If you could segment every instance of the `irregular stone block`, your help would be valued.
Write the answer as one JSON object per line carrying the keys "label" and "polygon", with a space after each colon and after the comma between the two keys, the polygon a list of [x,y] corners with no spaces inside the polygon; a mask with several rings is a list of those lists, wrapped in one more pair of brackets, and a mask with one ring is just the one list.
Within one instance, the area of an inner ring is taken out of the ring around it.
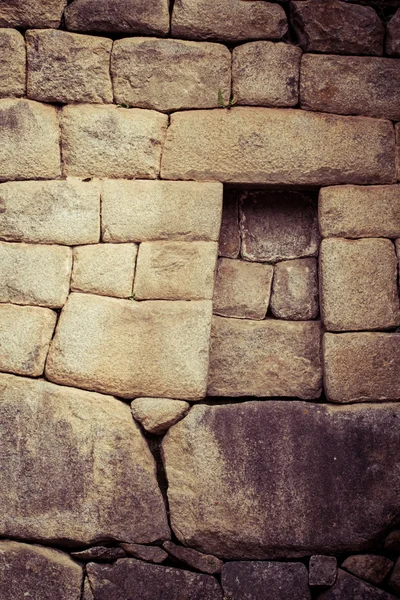
{"label": "irregular stone block", "polygon": [[113,103],[113,93],[110,75],[110,60],[112,45],[112,40],[100,37],[80,35],[58,30],[35,30],[26,32],[28,73],[27,82],[27,94],[30,98],[44,102],[69,103],[77,102],[108,103]]}
{"label": "irregular stone block", "polygon": [[335,600],[349,598],[356,598],[360,600],[395,600],[395,597],[388,593],[380,589],[376,588],[345,572],[339,569],[336,583],[330,590],[323,592],[318,598],[318,600]]}
{"label": "irregular stone block", "polygon": [[[57,386],[42,380],[35,380],[1,374],[0,379],[1,393],[0,404],[2,431],[0,444],[1,454],[8,457],[2,468],[3,485],[0,489],[1,510],[0,521],[1,536],[38,540],[54,543],[90,545],[100,541],[125,540],[142,543],[148,543],[169,538],[169,530],[162,496],[157,483],[155,462],[139,428],[132,419],[129,407],[114,398],[74,389]],[[52,598],[60,598],[56,593]]]}
{"label": "irregular stone block", "polygon": [[86,550],[81,551],[71,552],[72,557],[79,561],[86,562],[111,562],[117,559],[126,557],[125,551],[120,547],[112,547],[96,546],[90,548]]}
{"label": "irregular stone block", "polygon": [[222,187],[220,183],[152,181],[104,181],[102,189],[102,233],[103,241],[116,242],[135,242],[165,240],[190,241],[217,241],[221,222],[222,198]]}
{"label": "irregular stone block", "polygon": [[301,66],[300,102],[302,109],[349,115],[364,115],[395,120],[400,120],[400,61],[386,58],[365,57],[324,56],[323,55],[303,55]]}
{"label": "irregular stone block", "polygon": [[389,582],[389,587],[393,590],[396,595],[400,594],[400,559],[397,559],[394,569],[390,577]]}
{"label": "irregular stone block", "polygon": [[335,402],[350,402],[400,400],[400,372],[398,367],[400,359],[400,335],[395,333],[363,332],[361,333],[325,334],[324,342],[325,387],[328,400]]}
{"label": "irregular stone block", "polygon": [[95,243],[99,241],[100,233],[100,192],[97,186],[91,183],[70,179],[57,181],[6,182],[0,185],[0,239],[8,241],[74,245]]}
{"label": "irregular stone block", "polygon": [[114,106],[77,105],[65,107],[62,111],[61,123],[62,127],[62,143],[65,175],[81,177],[105,177],[122,178],[126,177],[155,179],[159,175],[161,151],[167,127],[168,117],[154,111],[121,108]]}
{"label": "irregular stone block", "polygon": [[288,322],[269,319],[262,321],[251,321],[214,317],[211,341],[208,394],[212,396],[283,396],[310,399],[319,398],[321,393],[322,377],[320,358],[320,322]]}
{"label": "irregular stone block", "polygon": [[227,190],[224,195],[221,227],[218,246],[219,256],[230,258],[238,258],[240,249],[239,210],[239,192]]}
{"label": "irregular stone block", "polygon": [[169,430],[161,445],[169,485],[168,494],[172,527],[180,542],[201,551],[226,559],[272,559],[360,551],[376,546],[376,542],[392,523],[399,510],[399,428],[400,404],[336,406],[288,400],[280,401],[271,400],[219,405],[195,405],[184,419]]}
{"label": "irregular stone block", "polygon": [[36,0],[25,0],[21,2],[14,0],[2,0],[0,8],[0,27],[17,27],[22,29],[37,28],[59,28],[64,9],[68,0],[42,0],[39,2]]}
{"label": "irregular stone block", "polygon": [[[17,30],[11,29],[0,29],[0,98],[11,96],[21,96],[25,94],[26,68],[26,54],[24,37]],[[2,10],[0,6],[0,15]]]}
{"label": "irregular stone block", "polygon": [[157,563],[161,563],[165,561],[168,556],[167,552],[156,546],[145,546],[137,544],[130,544],[122,543],[121,546],[128,555],[148,562]]}
{"label": "irregular stone block", "polygon": [[400,530],[395,530],[391,532],[390,532],[386,538],[385,539],[384,544],[384,548],[386,551],[400,553]]}
{"label": "irregular stone block", "polygon": [[296,320],[310,320],[318,317],[319,311],[319,304],[318,300],[319,294],[318,287],[317,260],[312,258],[300,259],[280,262],[275,265],[271,299],[271,309],[274,316],[278,318]]}
{"label": "irregular stone block", "polygon": [[376,585],[380,585],[392,569],[393,565],[393,561],[383,556],[375,555],[357,555],[346,558],[341,567],[354,575],[371,583]]}
{"label": "irregular stone block", "polygon": [[211,555],[206,555],[192,549],[176,545],[169,541],[163,542],[163,547],[168,551],[169,555],[181,562],[185,563],[190,567],[209,574],[213,574],[220,573],[222,569],[223,563],[221,560]]}
{"label": "irregular stone block", "polygon": [[145,396],[195,400],[205,397],[208,364],[210,327],[211,323],[211,301],[184,302],[134,302],[84,294],[72,294],[60,318],[59,326],[50,349],[46,370],[47,378],[56,382],[113,394],[128,399]]}
{"label": "irregular stone block", "polygon": [[337,559],[332,556],[315,555],[310,557],[309,566],[309,586],[331,586],[335,583],[337,575]]}
{"label": "irregular stone block", "polygon": [[394,327],[400,323],[399,298],[397,288],[397,262],[394,244],[389,240],[380,238],[351,240],[338,238],[336,239],[325,239],[321,242],[320,255],[321,314],[325,327],[330,331],[381,329]]}
{"label": "irregular stone block", "polygon": [[52,308],[62,308],[68,296],[72,264],[72,252],[70,248],[52,245],[21,244],[0,242],[0,302],[28,305],[37,305]]}
{"label": "irregular stone block", "polygon": [[131,404],[132,413],[135,419],[140,422],[144,429],[153,434],[161,435],[171,426],[180,420],[190,408],[190,404],[185,401],[162,398],[137,398]]}
{"label": "irregular stone block", "polygon": [[[248,107],[238,107],[231,110],[186,111],[172,114],[163,154],[161,175],[166,179],[218,180],[223,182],[285,185],[331,185],[345,183],[365,184],[370,183],[393,183],[395,179],[395,168],[393,154],[394,140],[392,124],[386,121],[357,117],[348,117],[319,114],[296,110]],[[241,4],[250,4],[239,0]]]}
{"label": "irregular stone block", "polygon": [[386,53],[391,56],[400,57],[400,7],[390,20],[387,25],[386,32]]}
{"label": "irregular stone block", "polygon": [[164,111],[180,110],[190,108],[210,108],[218,106],[220,92],[225,102],[229,103],[231,87],[231,52],[222,44],[202,43],[170,39],[166,40],[154,38],[130,38],[116,41],[113,47],[111,67],[116,102],[133,106]]}

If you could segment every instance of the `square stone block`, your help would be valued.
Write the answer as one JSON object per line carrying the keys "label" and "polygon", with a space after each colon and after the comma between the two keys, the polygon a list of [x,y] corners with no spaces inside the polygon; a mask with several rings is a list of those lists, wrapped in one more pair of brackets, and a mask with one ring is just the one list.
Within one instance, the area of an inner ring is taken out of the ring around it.
{"label": "square stone block", "polygon": [[306,258],[280,262],[275,265],[271,301],[271,309],[274,316],[278,318],[297,320],[309,320],[314,319],[319,315],[318,290],[318,270],[316,258]]}
{"label": "square stone block", "polygon": [[0,98],[9,96],[14,97],[24,95],[26,86],[26,54],[24,37],[16,29],[0,29]]}

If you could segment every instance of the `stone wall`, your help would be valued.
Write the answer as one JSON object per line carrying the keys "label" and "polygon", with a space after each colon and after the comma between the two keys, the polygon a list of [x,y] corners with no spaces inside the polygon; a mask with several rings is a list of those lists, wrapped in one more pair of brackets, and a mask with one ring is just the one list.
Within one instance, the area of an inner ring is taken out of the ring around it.
{"label": "stone wall", "polygon": [[389,600],[400,596],[400,318],[399,295],[400,219],[400,0],[281,0],[0,0],[0,600],[364,600]]}

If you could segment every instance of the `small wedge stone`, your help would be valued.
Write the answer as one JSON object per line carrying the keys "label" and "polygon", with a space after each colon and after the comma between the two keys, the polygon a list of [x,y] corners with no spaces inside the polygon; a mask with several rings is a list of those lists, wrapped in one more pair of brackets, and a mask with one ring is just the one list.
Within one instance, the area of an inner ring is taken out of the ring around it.
{"label": "small wedge stone", "polygon": [[393,565],[393,561],[383,556],[368,554],[358,555],[347,557],[341,566],[341,567],[359,578],[376,585],[380,585],[392,569]]}
{"label": "small wedge stone", "polygon": [[240,251],[240,247],[239,212],[239,204],[240,192],[227,190],[225,194],[224,192],[222,219],[218,248],[219,256],[230,258],[238,258]]}
{"label": "small wedge stone", "polygon": [[167,552],[160,548],[156,546],[147,546],[136,544],[121,543],[120,545],[122,549],[123,548],[127,555],[144,561],[153,563],[158,564],[164,562],[168,556]]}
{"label": "small wedge stone", "polygon": [[71,552],[71,556],[75,559],[79,561],[86,562],[111,562],[117,560],[117,559],[126,557],[125,551],[120,547],[112,547],[96,546],[90,548],[86,550],[81,551]]}
{"label": "small wedge stone", "polygon": [[163,546],[172,557],[194,569],[210,574],[217,574],[221,572],[223,564],[221,560],[214,556],[204,554],[190,548],[186,548],[182,546],[179,546],[169,541],[165,541]]}
{"label": "small wedge stone", "polygon": [[131,404],[132,413],[135,419],[140,422],[143,427],[150,433],[160,435],[164,433],[170,427],[181,419],[190,408],[190,404],[185,401],[162,398],[137,398]]}
{"label": "small wedge stone", "polygon": [[318,271],[316,259],[310,258],[279,262],[275,265],[271,299],[271,309],[274,316],[281,319],[298,320],[309,320],[314,319],[319,315],[318,288]]}
{"label": "small wedge stone", "polygon": [[0,98],[11,96],[12,97],[25,95],[26,81],[26,54],[24,37],[17,30],[11,29],[0,29]]}
{"label": "small wedge stone", "polygon": [[39,2],[36,0],[25,0],[22,2],[14,0],[2,0],[0,7],[0,27],[17,27],[22,29],[59,28],[64,10],[68,0],[42,0]]}

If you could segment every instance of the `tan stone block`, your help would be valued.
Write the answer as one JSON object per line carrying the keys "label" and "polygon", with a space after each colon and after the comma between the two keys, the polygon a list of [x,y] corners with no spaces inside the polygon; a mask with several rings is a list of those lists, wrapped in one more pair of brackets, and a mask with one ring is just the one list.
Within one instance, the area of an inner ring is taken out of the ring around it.
{"label": "tan stone block", "polygon": [[218,246],[216,242],[207,242],[201,241],[189,242],[161,241],[159,242],[143,242],[139,248],[136,273],[134,285],[134,295],[136,300],[211,300],[213,296],[215,272]]}
{"label": "tan stone block", "polygon": [[275,265],[271,301],[271,309],[274,316],[278,318],[296,320],[309,320],[314,319],[319,315],[318,288],[318,270],[316,258],[306,258],[280,262]]}
{"label": "tan stone block", "polygon": [[190,408],[190,404],[184,401],[162,398],[137,398],[131,404],[132,413],[134,417],[148,432],[159,435],[163,434],[170,427],[181,419]]}
{"label": "tan stone block", "polygon": [[115,242],[136,242],[162,240],[191,241],[199,240],[208,241],[217,241],[221,222],[222,200],[223,187],[220,183],[212,182],[127,181],[104,181],[102,189],[102,236],[104,241]]}
{"label": "tan stone block", "polygon": [[50,350],[46,368],[46,376],[52,381],[99,391],[107,391],[123,398],[150,397],[163,397],[190,400],[202,399],[205,395],[208,365],[211,316],[211,301],[183,302],[136,302],[75,293],[71,295],[63,312]]}
{"label": "tan stone block", "polygon": [[320,353],[320,342],[321,332],[320,323],[316,321],[304,322],[292,322],[269,319],[262,321],[252,321],[214,317],[211,341],[208,393],[211,396],[230,396],[287,397],[291,396],[304,399],[316,399],[321,395],[322,375]]}
{"label": "tan stone block", "polygon": [[34,30],[26,32],[27,52],[27,94],[30,98],[44,102],[69,103],[77,102],[108,103],[113,103],[113,93],[110,74],[110,60],[112,45],[112,41],[106,38],[81,35],[58,30]]}
{"label": "tan stone block", "polygon": [[390,56],[396,57],[400,57],[400,7],[390,20],[387,25],[386,32],[386,53]]}
{"label": "tan stone block", "polygon": [[400,335],[396,333],[366,332],[336,334],[328,333],[324,335],[323,351],[324,357],[324,382],[326,394],[329,401],[342,403],[351,402],[400,400]]}
{"label": "tan stone block", "polygon": [[22,29],[35,28],[59,28],[64,9],[68,0],[40,0],[40,3],[36,0],[23,0],[22,2],[18,0],[2,0],[0,6],[0,27],[17,27]]}
{"label": "tan stone block", "polygon": [[113,47],[111,69],[116,103],[163,111],[170,111],[191,108],[210,108],[218,106],[220,90],[225,102],[229,103],[231,87],[231,53],[224,45],[204,42],[202,43],[170,39],[146,38],[130,38],[116,41]]}
{"label": "tan stone block", "polygon": [[381,329],[394,327],[400,323],[399,300],[397,290],[397,263],[394,245],[390,240],[380,238],[353,240],[339,238],[322,240],[320,254],[321,313],[325,327],[330,331]]}
{"label": "tan stone block", "polygon": [[8,304],[0,304],[0,370],[17,374],[37,377],[43,374],[46,357],[57,319],[57,313],[45,308],[19,306]]}
{"label": "tan stone block", "polygon": [[246,107],[237,107],[230,110],[183,111],[172,115],[163,153],[161,175],[165,179],[219,180],[223,182],[285,185],[330,185],[344,183],[393,183],[395,179],[393,125],[385,121],[360,117],[347,117],[313,113],[299,110]]}
{"label": "tan stone block", "polygon": [[72,250],[66,247],[54,245],[45,245],[10,243],[0,242],[0,302],[27,305],[37,305],[52,308],[61,308],[68,297],[72,263]]}
{"label": "tan stone block", "polygon": [[10,96],[21,96],[25,94],[26,80],[26,54],[24,37],[17,30],[11,29],[0,29],[0,98]]}
{"label": "tan stone block", "polygon": [[239,256],[241,240],[240,241],[239,218],[239,202],[240,192],[237,191],[225,190],[224,194],[221,227],[218,246],[219,256],[236,259]]}
{"label": "tan stone block", "polygon": [[0,105],[0,181],[18,179],[53,179],[60,176],[60,136],[57,111],[55,108],[24,99],[2,99]]}
{"label": "tan stone block", "polygon": [[17,241],[71,245],[95,243],[99,241],[100,233],[100,190],[96,184],[72,179],[54,181],[43,181],[9,182],[0,184],[0,239],[8,241]]}
{"label": "tan stone block", "polygon": [[81,105],[64,107],[61,114],[63,159],[66,175],[82,177],[145,178],[155,179],[159,174],[161,153],[169,117],[154,111],[121,108],[116,106],[103,106]]}
{"label": "tan stone block", "polygon": [[73,251],[73,269],[71,283],[71,290],[79,291],[108,296],[124,298],[129,298],[132,293],[134,275],[137,252],[137,244],[97,244],[77,247]]}

